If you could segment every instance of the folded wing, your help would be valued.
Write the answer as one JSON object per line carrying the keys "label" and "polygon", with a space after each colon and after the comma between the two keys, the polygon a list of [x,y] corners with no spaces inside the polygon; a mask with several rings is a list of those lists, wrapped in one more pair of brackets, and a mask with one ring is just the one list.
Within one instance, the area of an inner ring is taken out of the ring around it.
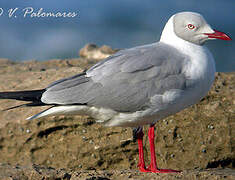
{"label": "folded wing", "polygon": [[175,49],[163,43],[157,43],[149,45],[137,47],[132,49],[122,50],[110,57],[102,61],[91,68],[87,72],[68,78],[57,81],[49,86],[43,94],[41,101],[47,104],[61,104],[65,105],[78,104],[83,104],[91,106],[110,108],[118,111],[131,112],[144,109],[150,105],[150,98],[157,94],[161,95],[166,91],[173,89],[178,89],[182,90],[186,88],[186,79],[182,68],[184,63],[187,63],[188,57],[180,53]]}

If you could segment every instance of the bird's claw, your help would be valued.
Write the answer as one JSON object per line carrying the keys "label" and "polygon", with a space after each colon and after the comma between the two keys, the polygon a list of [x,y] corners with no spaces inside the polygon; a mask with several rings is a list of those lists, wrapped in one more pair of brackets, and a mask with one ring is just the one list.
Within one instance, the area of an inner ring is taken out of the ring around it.
{"label": "bird's claw", "polygon": [[181,171],[169,169],[163,169],[153,168],[150,166],[147,168],[143,166],[139,166],[140,173],[141,172],[145,172],[160,173],[180,173]]}

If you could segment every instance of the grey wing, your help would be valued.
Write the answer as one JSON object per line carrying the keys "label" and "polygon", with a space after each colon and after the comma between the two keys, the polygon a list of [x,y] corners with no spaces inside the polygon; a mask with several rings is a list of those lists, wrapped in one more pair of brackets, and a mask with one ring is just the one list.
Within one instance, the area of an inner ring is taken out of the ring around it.
{"label": "grey wing", "polygon": [[187,56],[180,53],[175,49],[163,43],[157,43],[138,47],[121,51],[95,65],[86,72],[69,78],[58,81],[49,86],[42,96],[42,102],[49,104],[86,104],[90,106],[94,106],[110,108],[119,111],[131,112],[143,109],[150,105],[150,98],[157,94],[162,95],[166,90],[177,89],[184,89],[186,86],[186,78],[182,70],[183,65],[187,60]]}

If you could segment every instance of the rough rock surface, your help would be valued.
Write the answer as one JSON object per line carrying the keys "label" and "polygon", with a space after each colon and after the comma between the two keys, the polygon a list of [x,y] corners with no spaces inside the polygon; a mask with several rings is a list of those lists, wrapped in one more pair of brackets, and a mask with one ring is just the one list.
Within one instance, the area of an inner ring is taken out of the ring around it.
{"label": "rough rock surface", "polygon": [[[120,177],[126,179],[235,179],[235,143],[234,139],[235,101],[235,73],[217,73],[216,80],[210,92],[200,103],[180,112],[161,121],[156,126],[157,137],[156,140],[156,149],[158,164],[160,168],[169,168],[183,170],[180,174],[161,175],[149,173],[140,173],[137,171],[138,155],[137,143],[132,141],[132,130],[129,128],[106,128],[99,124],[94,123],[93,119],[83,116],[66,116],[52,117],[31,121],[25,121],[26,118],[46,108],[45,107],[21,108],[0,112],[0,179],[8,178],[17,179],[91,179],[116,179]],[[80,59],[52,60],[43,62],[31,61],[20,63],[13,62],[6,59],[0,59],[0,91],[35,89],[44,88],[52,82],[61,78],[73,75],[83,71],[98,61],[92,59],[78,58]],[[0,110],[23,103],[10,100],[0,100]],[[145,145],[146,161],[149,162],[149,149],[146,135],[145,137]]]}
{"label": "rough rock surface", "polygon": [[148,179],[163,180],[182,179],[193,180],[206,180],[204,179],[213,180],[221,180],[225,179],[230,180],[234,180],[235,175],[235,171],[228,168],[218,168],[206,170],[186,170],[180,173],[176,174],[162,174],[146,173],[142,173],[136,170],[79,170],[75,171],[62,169],[56,169],[49,167],[44,167],[36,165],[33,165],[29,167],[19,166],[11,166],[7,164],[0,164],[0,179],[25,180],[29,179],[36,180],[45,180],[43,179],[52,180],[95,180],[113,180],[117,179],[128,180],[144,180]]}

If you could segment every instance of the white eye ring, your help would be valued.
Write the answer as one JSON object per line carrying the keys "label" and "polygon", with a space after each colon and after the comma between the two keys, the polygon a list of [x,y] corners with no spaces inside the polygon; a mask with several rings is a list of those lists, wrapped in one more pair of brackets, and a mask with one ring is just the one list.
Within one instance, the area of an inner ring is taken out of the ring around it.
{"label": "white eye ring", "polygon": [[187,26],[190,30],[195,29],[195,26],[192,24],[188,24],[188,26]]}

